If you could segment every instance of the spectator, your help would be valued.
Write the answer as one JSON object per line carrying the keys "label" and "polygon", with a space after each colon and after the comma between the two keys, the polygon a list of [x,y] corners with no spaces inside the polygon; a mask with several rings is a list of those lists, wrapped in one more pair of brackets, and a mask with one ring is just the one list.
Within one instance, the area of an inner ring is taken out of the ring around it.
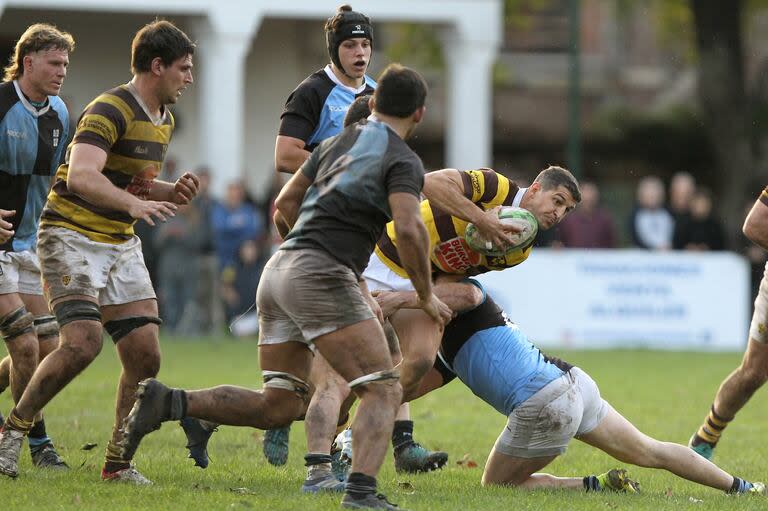
{"label": "spectator", "polygon": [[615,248],[616,242],[614,224],[610,213],[599,205],[599,190],[595,182],[583,182],[580,187],[582,195],[582,200],[578,207],[563,220],[559,226],[559,240],[565,248]]}
{"label": "spectator", "polygon": [[246,192],[242,182],[234,182],[228,185],[224,203],[215,203],[212,213],[212,221],[214,246],[220,268],[222,269],[235,264],[237,260],[237,251],[241,244],[248,239],[258,239],[262,237],[264,228],[264,222],[254,206],[246,201]]}
{"label": "spectator", "polygon": [[708,190],[701,188],[695,192],[691,202],[690,214],[687,219],[683,218],[675,227],[673,245],[675,249],[680,250],[700,251],[717,250],[725,250],[724,231],[722,224],[712,215],[712,199],[711,194]]}
{"label": "spectator", "polygon": [[696,190],[696,183],[694,178],[689,172],[677,172],[672,178],[670,182],[669,195],[669,210],[675,220],[676,223],[684,222],[690,219],[691,204]]}
{"label": "spectator", "polygon": [[256,291],[263,267],[266,262],[260,250],[260,243],[256,240],[251,239],[243,242],[239,247],[238,260],[236,264],[227,268],[222,274],[222,281],[221,294],[225,303],[227,322],[231,323],[236,318],[236,322],[232,327],[232,332],[238,336],[255,334],[258,330],[258,324],[255,307]]}
{"label": "spectator", "polygon": [[[176,215],[157,227],[156,244],[163,247],[160,253],[158,272],[160,283],[160,302],[166,330],[176,332],[180,327],[180,321],[186,308],[193,304],[197,294],[200,270],[200,261],[206,233],[199,210],[188,205],[179,207]],[[200,333],[191,331],[188,324],[184,329],[184,333]]]}
{"label": "spectator", "polygon": [[637,204],[630,217],[630,227],[631,238],[635,246],[646,249],[655,250],[666,250],[671,248],[674,229],[674,220],[670,212],[663,206],[665,192],[663,182],[657,176],[646,176],[639,182],[637,192]]}

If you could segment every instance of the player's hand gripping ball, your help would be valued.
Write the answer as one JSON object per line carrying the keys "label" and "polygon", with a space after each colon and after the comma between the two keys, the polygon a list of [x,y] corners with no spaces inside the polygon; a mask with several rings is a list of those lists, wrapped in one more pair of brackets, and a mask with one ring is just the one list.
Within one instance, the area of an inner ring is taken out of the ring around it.
{"label": "player's hand gripping ball", "polygon": [[513,244],[502,247],[496,246],[490,241],[483,238],[476,227],[473,223],[469,223],[465,230],[464,238],[468,246],[472,249],[483,254],[493,256],[503,256],[521,248],[528,246],[534,239],[538,231],[538,224],[534,215],[529,211],[520,207],[510,206],[503,206],[498,209],[498,215],[502,222],[516,225],[522,229],[519,233],[511,234],[513,240]]}

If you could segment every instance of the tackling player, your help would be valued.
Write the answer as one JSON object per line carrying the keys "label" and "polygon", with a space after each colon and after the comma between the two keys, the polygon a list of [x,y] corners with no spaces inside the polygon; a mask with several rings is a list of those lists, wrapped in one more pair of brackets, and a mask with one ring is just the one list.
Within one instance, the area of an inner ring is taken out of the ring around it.
{"label": "tackling player", "polygon": [[[490,453],[482,478],[482,485],[506,485],[529,489],[544,488],[582,489],[586,491],[609,490],[635,492],[639,490],[637,483],[629,479],[625,470],[615,469],[600,475],[581,477],[559,477],[539,472],[565,450],[573,437],[600,449],[619,460],[644,467],[665,469],[685,479],[731,493],[765,494],[765,486],[758,482],[753,483],[730,475],[682,445],[658,441],[642,433],[601,397],[598,387],[586,372],[559,359],[546,356],[537,349],[484,291],[478,282],[470,279],[464,282],[436,284],[435,294],[460,314],[446,326],[437,360],[413,398],[419,397],[458,378],[476,395],[507,417],[508,421]],[[413,292],[380,293],[378,299],[385,316],[400,308],[414,308]]]}

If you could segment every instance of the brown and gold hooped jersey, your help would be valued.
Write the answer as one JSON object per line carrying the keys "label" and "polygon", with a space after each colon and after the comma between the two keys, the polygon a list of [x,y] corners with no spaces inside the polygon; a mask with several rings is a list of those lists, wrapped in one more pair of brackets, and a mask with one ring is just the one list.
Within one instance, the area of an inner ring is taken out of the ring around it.
{"label": "brown and gold hooped jersey", "polygon": [[[421,202],[421,214],[430,237],[430,257],[434,271],[471,276],[496,270],[502,270],[522,263],[530,254],[532,246],[516,250],[504,256],[486,256],[470,249],[463,238],[468,222],[444,212],[426,200]],[[514,205],[516,195],[520,189],[514,182],[489,168],[461,172],[464,189],[464,195],[474,203],[485,210],[498,206],[509,206]],[[408,276],[400,261],[397,251],[397,241],[393,222],[389,222],[375,249],[376,255],[395,273],[405,278]]]}
{"label": "brown and gold hooped jersey", "polygon": [[134,219],[124,212],[94,205],[68,190],[69,154],[75,144],[81,143],[94,145],[107,152],[107,159],[103,171],[104,176],[115,186],[143,199],[148,197],[152,182],[159,174],[174,127],[174,119],[166,107],[160,119],[153,121],[126,84],[122,85],[100,95],[87,106],[79,120],[73,140],[67,151],[66,163],[60,166],[41,217],[41,226],[61,226],[77,231],[98,242],[111,243],[121,243],[129,239],[133,234]]}

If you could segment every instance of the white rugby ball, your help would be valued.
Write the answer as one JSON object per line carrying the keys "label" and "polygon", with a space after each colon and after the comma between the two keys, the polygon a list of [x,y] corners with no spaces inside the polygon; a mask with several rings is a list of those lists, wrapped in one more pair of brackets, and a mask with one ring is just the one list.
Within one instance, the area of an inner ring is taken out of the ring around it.
{"label": "white rugby ball", "polygon": [[493,256],[502,256],[519,249],[527,246],[533,241],[537,234],[538,230],[538,224],[534,215],[529,211],[520,207],[510,206],[503,206],[498,209],[498,215],[503,223],[516,225],[522,229],[519,233],[510,235],[514,243],[504,247],[495,246],[492,242],[483,238],[476,227],[473,223],[469,223],[465,229],[464,238],[468,246],[472,249],[483,254]]}

